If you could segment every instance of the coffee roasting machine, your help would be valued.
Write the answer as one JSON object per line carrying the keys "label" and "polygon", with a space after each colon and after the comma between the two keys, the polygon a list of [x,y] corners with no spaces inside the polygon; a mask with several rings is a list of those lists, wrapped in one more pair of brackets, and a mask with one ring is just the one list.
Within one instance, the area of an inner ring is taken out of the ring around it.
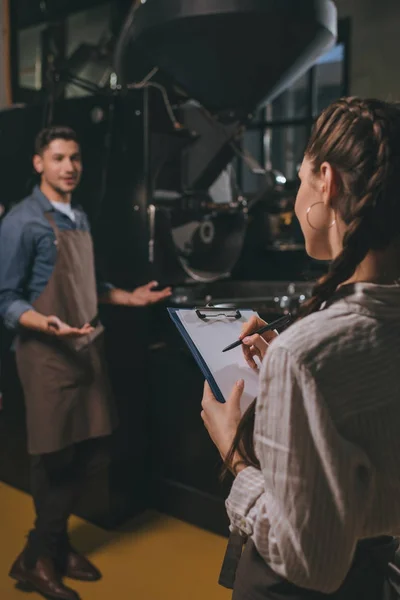
{"label": "coffee roasting machine", "polygon": [[[174,287],[171,305],[187,307],[207,304],[251,306],[267,317],[296,309],[310,292],[310,283],[299,280],[299,265],[286,280],[262,268],[252,248],[253,234],[248,227],[260,202],[272,204],[288,195],[278,176],[244,155],[260,182],[259,193],[249,200],[237,186],[232,165],[236,156],[244,156],[241,141],[256,109],[275,98],[332,46],[336,38],[336,10],[331,0],[137,0],[124,11],[121,27],[108,55],[106,84],[99,79],[90,51],[85,80],[72,58],[69,62],[52,60],[46,73],[46,102],[39,106],[16,106],[0,113],[0,153],[5,172],[19,177],[4,178],[4,196],[11,203],[26,194],[26,182],[31,176],[30,158],[34,135],[43,124],[64,123],[76,128],[82,140],[85,173],[78,199],[90,216],[99,264],[115,285],[130,288],[152,279]],[[80,513],[104,525],[113,525],[151,505],[218,532],[226,532],[222,490],[218,478],[218,458],[198,418],[202,384],[201,375],[165,317],[165,306],[133,316],[125,310],[106,309],[102,317],[108,327],[109,362],[121,416],[120,434],[114,445],[112,462],[92,488],[98,502],[93,510],[93,494]],[[86,97],[65,99],[65,89],[72,84],[86,90]],[[141,479],[146,481],[144,497],[138,497]]]}

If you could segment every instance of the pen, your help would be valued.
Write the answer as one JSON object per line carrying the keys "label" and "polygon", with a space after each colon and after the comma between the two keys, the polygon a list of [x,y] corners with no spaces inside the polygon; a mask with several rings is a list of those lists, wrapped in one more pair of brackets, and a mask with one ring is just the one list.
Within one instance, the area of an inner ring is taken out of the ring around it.
{"label": "pen", "polygon": [[[277,328],[282,327],[289,323],[291,319],[291,314],[288,314],[268,324],[257,330],[251,334],[247,334],[249,336],[258,334],[259,335],[268,331],[272,331]],[[242,345],[242,340],[237,340],[237,341],[223,349],[222,352],[228,351]]]}

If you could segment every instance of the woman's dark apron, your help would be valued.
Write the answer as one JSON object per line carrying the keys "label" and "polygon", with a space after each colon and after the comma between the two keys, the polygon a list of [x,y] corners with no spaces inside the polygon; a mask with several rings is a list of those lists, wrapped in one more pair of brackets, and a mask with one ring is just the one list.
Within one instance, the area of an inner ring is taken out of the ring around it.
{"label": "woman's dark apron", "polygon": [[55,233],[57,249],[57,260],[51,277],[44,291],[33,303],[34,309],[46,316],[55,315],[72,327],[81,327],[86,323],[93,323],[96,329],[90,334],[80,338],[64,339],[23,329],[17,340],[16,353],[17,366],[25,398],[27,420],[28,450],[30,454],[45,454],[55,452],[82,441],[109,435],[116,426],[116,415],[104,357],[103,325],[96,321],[98,306],[92,238],[89,232],[77,230],[59,231],[51,214],[45,213],[47,218]]}
{"label": "woman's dark apron", "polygon": [[328,595],[313,591],[302,589],[279,577],[267,564],[259,554],[252,540],[246,540],[238,534],[231,534],[222,568],[219,582],[222,586],[233,589],[233,600],[400,600],[400,570],[396,564],[399,560],[397,553],[400,544],[396,538],[386,537],[363,541],[358,544],[352,566],[346,579],[338,591],[333,594]]}

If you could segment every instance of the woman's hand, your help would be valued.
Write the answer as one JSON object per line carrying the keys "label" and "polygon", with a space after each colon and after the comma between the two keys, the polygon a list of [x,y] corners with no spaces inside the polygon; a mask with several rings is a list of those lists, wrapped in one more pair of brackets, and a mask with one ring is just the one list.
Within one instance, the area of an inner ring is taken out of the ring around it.
{"label": "woman's hand", "polygon": [[248,322],[243,325],[240,337],[243,343],[242,347],[245,359],[248,365],[254,370],[258,370],[258,366],[254,359],[255,355],[262,361],[268,349],[269,345],[278,334],[274,331],[268,331],[261,335],[256,334],[252,335],[253,332],[256,331],[267,324],[264,320],[254,315]]}
{"label": "woman's hand", "polygon": [[241,379],[235,385],[228,399],[225,404],[218,402],[215,398],[208,383],[205,381],[202,403],[202,409],[201,416],[212,440],[218,449],[223,460],[225,460],[231,448],[241,417],[240,401],[244,390],[244,383]]}

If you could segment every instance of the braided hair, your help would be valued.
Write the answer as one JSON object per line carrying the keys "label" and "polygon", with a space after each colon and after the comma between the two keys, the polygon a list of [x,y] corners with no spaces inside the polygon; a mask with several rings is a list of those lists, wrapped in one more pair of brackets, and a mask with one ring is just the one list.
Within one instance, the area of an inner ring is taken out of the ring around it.
{"label": "braided hair", "polygon": [[[312,297],[302,305],[298,318],[303,318],[320,309],[324,303],[332,297],[338,287],[350,278],[371,250],[383,250],[400,237],[400,105],[377,100],[364,100],[354,97],[340,99],[331,104],[320,116],[315,125],[305,153],[311,162],[314,173],[318,173],[322,164],[328,161],[337,175],[338,192],[334,208],[346,226],[341,251],[331,263],[328,273],[318,280],[313,290]],[[240,464],[260,468],[254,447],[253,436],[256,400],[241,419],[231,450],[226,458],[224,472],[233,467],[232,462],[237,452],[241,460]]]}
{"label": "braided hair", "polygon": [[400,203],[398,199],[400,187],[400,109],[398,105],[375,100],[362,100],[354,97],[341,99],[326,109],[318,120],[306,150],[306,156],[312,161],[314,173],[318,172],[323,162],[329,162],[338,174],[339,198],[336,209],[347,227],[342,243],[342,250],[332,262],[329,271],[315,285],[311,299],[303,304],[299,316],[303,317],[320,309],[323,303],[331,297],[339,285],[349,279],[370,250],[384,250],[399,234]]}

